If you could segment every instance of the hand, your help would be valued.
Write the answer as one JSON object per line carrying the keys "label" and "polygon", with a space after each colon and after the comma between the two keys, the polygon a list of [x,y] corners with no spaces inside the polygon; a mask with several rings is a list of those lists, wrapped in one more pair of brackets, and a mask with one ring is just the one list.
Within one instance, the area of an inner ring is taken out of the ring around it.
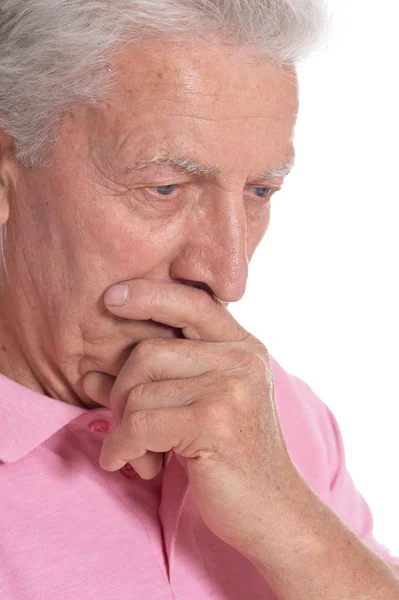
{"label": "hand", "polygon": [[191,491],[205,523],[218,537],[242,552],[260,535],[277,528],[276,517],[285,493],[298,475],[288,455],[278,417],[275,402],[274,378],[268,353],[263,344],[240,326],[221,302],[212,298],[206,291],[174,282],[161,282],[142,279],[129,281],[130,296],[122,307],[106,306],[112,313],[126,319],[154,321],[182,329],[185,339],[147,339],[138,343],[115,379],[106,374],[95,372],[87,374],[83,383],[87,395],[113,411],[118,426],[104,441],[100,457],[100,466],[107,471],[117,471],[129,461],[142,478],[149,479],[155,476],[162,466],[163,453],[173,449],[187,472]]}

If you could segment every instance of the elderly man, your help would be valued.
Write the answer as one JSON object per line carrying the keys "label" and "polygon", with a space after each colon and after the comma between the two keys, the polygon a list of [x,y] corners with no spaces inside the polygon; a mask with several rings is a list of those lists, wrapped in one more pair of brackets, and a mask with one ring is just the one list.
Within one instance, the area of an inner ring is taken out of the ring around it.
{"label": "elderly man", "polygon": [[346,472],[341,436],[335,418],[307,384],[287,372],[268,354],[267,348],[235,321],[226,306],[244,296],[249,262],[270,221],[270,197],[279,190],[294,161],[293,134],[298,105],[295,63],[317,43],[325,18],[316,0],[2,0],[0,7],[0,209],[2,265],[0,284],[0,471],[1,543],[0,596],[2,600],[78,600],[253,599],[316,600],[399,598],[395,561],[373,538],[371,513]]}

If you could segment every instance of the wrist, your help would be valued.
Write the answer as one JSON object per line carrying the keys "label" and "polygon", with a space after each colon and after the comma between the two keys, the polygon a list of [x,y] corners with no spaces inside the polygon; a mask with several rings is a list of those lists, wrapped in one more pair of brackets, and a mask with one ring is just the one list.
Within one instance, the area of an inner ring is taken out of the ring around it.
{"label": "wrist", "polygon": [[286,503],[285,520],[280,523],[281,535],[279,539],[275,536],[271,539],[265,532],[262,544],[259,539],[245,555],[247,559],[257,568],[277,597],[289,600],[310,600],[322,597],[332,600],[338,598],[390,599],[399,598],[399,582],[391,568],[381,559],[364,545],[361,541],[317,495],[303,481],[302,490],[297,490],[297,501]]}
{"label": "wrist", "polygon": [[271,519],[269,515],[265,520],[259,519],[258,535],[251,545],[247,547],[243,553],[253,564],[272,570],[286,566],[288,570],[293,563],[312,562],[316,556],[328,551],[329,547],[326,541],[328,537],[326,529],[332,526],[331,520],[339,521],[338,517],[324,504],[302,478],[299,474],[290,480],[290,484],[281,489],[279,497],[275,502],[275,507]]}

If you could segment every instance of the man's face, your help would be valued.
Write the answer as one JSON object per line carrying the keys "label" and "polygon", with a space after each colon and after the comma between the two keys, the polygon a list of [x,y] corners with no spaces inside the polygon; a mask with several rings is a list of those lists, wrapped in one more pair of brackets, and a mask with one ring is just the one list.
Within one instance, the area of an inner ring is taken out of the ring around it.
{"label": "man's face", "polygon": [[[279,188],[284,179],[268,180],[260,175],[287,163],[293,154],[292,138],[297,110],[296,74],[288,69],[279,71],[267,61],[256,61],[248,51],[231,49],[216,43],[184,49],[175,44],[150,41],[126,48],[118,56],[119,82],[104,106],[64,118],[62,143],[55,150],[52,166],[41,169],[20,169],[15,199],[12,203],[6,238],[11,247],[8,265],[13,308],[31,365],[38,380],[50,395],[62,397],[60,390],[71,386],[79,399],[85,398],[79,379],[90,370],[100,370],[116,376],[135,343],[146,337],[175,337],[179,332],[155,323],[120,320],[105,310],[102,295],[111,284],[137,278],[202,284],[223,302],[239,301],[245,291],[248,263],[267,228],[270,216],[269,188]],[[188,172],[180,165],[155,163],[136,169],[155,156],[174,157],[179,164],[185,157],[210,168],[209,173],[192,164]]]}

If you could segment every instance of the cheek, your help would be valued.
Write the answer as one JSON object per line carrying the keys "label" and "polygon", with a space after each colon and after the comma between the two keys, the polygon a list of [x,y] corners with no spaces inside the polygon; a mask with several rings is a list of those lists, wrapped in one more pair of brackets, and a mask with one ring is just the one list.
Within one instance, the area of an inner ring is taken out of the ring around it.
{"label": "cheek", "polygon": [[131,278],[140,278],[153,271],[158,265],[166,262],[179,241],[179,231],[173,222],[155,222],[145,218],[133,207],[127,207],[125,202],[115,196],[104,197],[101,193],[96,197],[87,192],[86,201],[83,196],[70,213],[79,223],[79,239],[70,233],[73,226],[70,218],[63,229],[69,248],[68,256],[80,278],[87,276],[91,290],[105,289],[111,284]]}
{"label": "cheek", "polygon": [[[108,226],[106,236],[99,234],[97,239],[98,247],[98,252],[101,257],[102,266],[103,270],[106,264],[106,270],[113,283],[130,279],[145,277],[164,266],[167,271],[172,258],[177,251],[180,241],[179,231],[175,227],[159,226],[150,226],[142,221],[133,222],[127,224],[118,222]],[[97,231],[104,232],[104,228]]]}

